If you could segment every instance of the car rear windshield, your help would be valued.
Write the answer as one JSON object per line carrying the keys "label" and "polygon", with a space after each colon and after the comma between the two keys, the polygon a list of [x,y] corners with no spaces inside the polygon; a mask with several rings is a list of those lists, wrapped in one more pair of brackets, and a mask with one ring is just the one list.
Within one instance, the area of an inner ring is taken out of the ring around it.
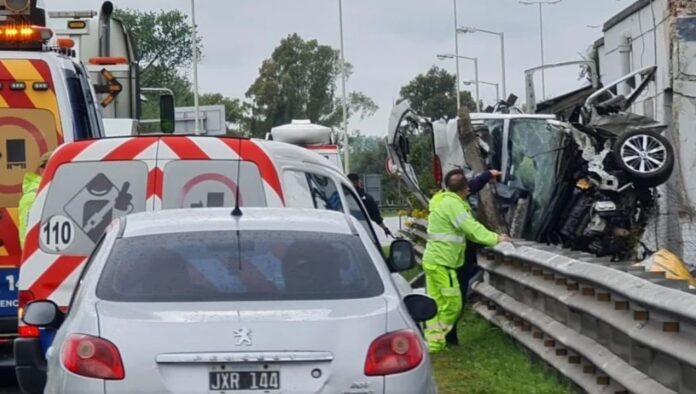
{"label": "car rear windshield", "polygon": [[358,237],[350,235],[330,234],[310,232],[266,231],[245,231],[240,233],[226,232],[191,232],[151,235],[118,239],[106,263],[97,287],[97,296],[105,300],[119,302],[188,302],[347,299],[375,297],[384,292],[383,284],[373,262]]}

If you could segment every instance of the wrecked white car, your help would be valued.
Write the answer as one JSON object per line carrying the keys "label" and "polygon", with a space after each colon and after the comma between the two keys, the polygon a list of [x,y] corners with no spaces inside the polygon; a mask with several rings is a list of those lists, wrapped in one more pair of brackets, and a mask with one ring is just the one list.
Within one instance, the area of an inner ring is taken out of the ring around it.
{"label": "wrecked white car", "polygon": [[[511,235],[535,241],[555,244],[621,260],[633,256],[657,199],[656,187],[667,181],[672,172],[675,160],[673,147],[661,133],[666,127],[651,119],[626,112],[654,77],[656,68],[650,67],[633,73],[589,96],[583,105],[576,108],[567,122],[557,121],[554,115],[533,115],[511,110],[511,104],[498,106],[499,113],[477,113],[471,115],[472,125],[479,139],[479,145],[487,166],[501,170],[504,174],[494,190],[500,208],[510,227]],[[405,183],[425,202],[429,196],[420,190],[409,157],[409,137],[417,133],[432,133],[436,181],[441,184],[442,174],[456,167],[469,169],[459,142],[456,120],[432,122],[410,111],[407,103],[399,103],[392,114],[388,138],[389,157],[399,168]],[[627,84],[633,89],[628,96],[617,94],[619,84]]]}

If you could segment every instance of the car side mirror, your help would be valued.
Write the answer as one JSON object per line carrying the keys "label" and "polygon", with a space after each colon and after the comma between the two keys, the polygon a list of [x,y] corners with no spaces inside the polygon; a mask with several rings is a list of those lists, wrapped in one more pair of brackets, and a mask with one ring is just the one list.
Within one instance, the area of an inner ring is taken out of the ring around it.
{"label": "car side mirror", "polygon": [[45,300],[40,300],[28,304],[25,308],[22,318],[23,322],[28,325],[45,328],[58,328],[63,321],[64,315],[53,301]]}
{"label": "car side mirror", "polygon": [[169,94],[159,95],[160,99],[160,122],[161,132],[167,134],[173,134],[175,130],[175,110],[174,99],[173,95]]}
{"label": "car side mirror", "polygon": [[411,317],[414,321],[420,323],[431,319],[437,315],[437,304],[431,297],[420,294],[410,294],[404,297],[404,302]]}
{"label": "car side mirror", "polygon": [[389,266],[396,272],[403,272],[412,269],[415,265],[415,255],[413,246],[411,242],[407,240],[396,240],[391,243],[389,258]]}

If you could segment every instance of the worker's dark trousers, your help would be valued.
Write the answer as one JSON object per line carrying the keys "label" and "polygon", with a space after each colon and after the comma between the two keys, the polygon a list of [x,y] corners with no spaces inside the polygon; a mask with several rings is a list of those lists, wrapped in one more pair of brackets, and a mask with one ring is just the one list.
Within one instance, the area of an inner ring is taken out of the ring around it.
{"label": "worker's dark trousers", "polygon": [[[469,286],[469,282],[479,270],[477,263],[477,250],[480,246],[471,242],[467,242],[465,264],[457,270],[457,274],[460,285],[460,289],[462,293],[462,303],[466,305],[467,298],[467,294]],[[455,324],[453,328],[446,336],[446,340],[448,344],[454,345],[458,344],[457,329],[457,324]]]}

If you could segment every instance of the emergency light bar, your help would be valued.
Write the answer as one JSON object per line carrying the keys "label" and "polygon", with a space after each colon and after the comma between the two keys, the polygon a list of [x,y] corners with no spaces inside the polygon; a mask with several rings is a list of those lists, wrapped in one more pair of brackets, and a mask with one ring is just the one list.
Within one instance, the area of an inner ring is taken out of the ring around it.
{"label": "emergency light bar", "polygon": [[0,49],[39,49],[43,48],[43,44],[50,40],[53,34],[50,29],[42,27],[25,25],[10,25],[8,26],[0,26]]}

